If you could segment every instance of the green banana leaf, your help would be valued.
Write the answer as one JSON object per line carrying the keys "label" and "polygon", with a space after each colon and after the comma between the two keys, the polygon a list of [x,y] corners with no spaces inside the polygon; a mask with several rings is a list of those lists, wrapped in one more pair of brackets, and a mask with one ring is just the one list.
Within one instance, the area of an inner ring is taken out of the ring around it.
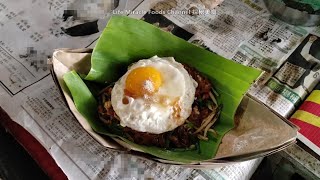
{"label": "green banana leaf", "polygon": [[146,59],[156,55],[160,57],[174,57],[178,62],[185,63],[195,68],[208,77],[219,94],[219,101],[221,101],[223,106],[221,114],[219,119],[215,125],[214,129],[218,132],[218,136],[209,133],[209,141],[200,141],[198,148],[187,150],[170,149],[172,150],[138,145],[116,134],[112,133],[109,128],[100,123],[96,114],[97,104],[96,100],[87,86],[76,72],[69,72],[64,76],[64,80],[70,91],[78,111],[85,117],[96,132],[121,139],[135,148],[157,157],[178,162],[187,163],[193,163],[214,158],[222,138],[225,134],[234,127],[234,117],[236,110],[245,94],[252,83],[261,73],[261,71],[241,65],[205,50],[143,21],[122,16],[113,16],[106,27],[98,41],[92,55],[91,62],[92,67],[89,73],[84,80],[107,85],[117,80],[123,75],[130,64],[142,59]]}

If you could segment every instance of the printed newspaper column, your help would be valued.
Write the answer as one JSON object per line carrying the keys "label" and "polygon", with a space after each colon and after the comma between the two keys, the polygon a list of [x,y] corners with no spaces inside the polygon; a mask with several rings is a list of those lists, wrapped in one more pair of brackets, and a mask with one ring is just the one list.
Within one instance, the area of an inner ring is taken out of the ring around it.
{"label": "printed newspaper column", "polygon": [[229,180],[250,179],[251,177],[254,173],[263,159],[264,158],[258,158],[258,159],[230,165],[217,168],[208,170],[202,169],[204,170],[193,170],[191,174],[188,178],[189,179],[204,179]]}
{"label": "printed newspaper column", "polygon": [[295,113],[293,115],[290,120],[295,124],[300,127],[298,138],[300,140],[304,143],[315,152],[320,155],[320,101],[320,85],[319,83],[316,87]]}
{"label": "printed newspaper column", "polygon": [[[51,55],[54,49],[66,47],[71,48],[82,48],[87,46],[99,37],[99,33],[85,34],[87,36],[81,36],[81,34],[74,35],[63,31],[64,27],[74,26],[76,22],[72,17],[65,18],[64,11],[67,7],[67,4],[75,0],[51,0],[43,1],[27,0],[23,2],[28,6],[21,6],[20,2],[16,1],[0,1],[0,74],[0,85],[12,96],[17,94],[27,87],[42,79],[49,74],[47,64],[47,60]],[[71,30],[73,31],[86,29],[82,26],[77,27]]]}
{"label": "printed newspaper column", "polygon": [[237,62],[242,64],[248,66],[259,68],[271,74],[275,72],[283,63],[286,59],[288,54],[290,54],[299,44],[307,34],[308,32],[302,28],[294,27],[277,20],[271,17],[266,24],[256,32],[256,34],[248,41],[242,44],[239,48],[235,55],[232,59]]}
{"label": "printed newspaper column", "polygon": [[[54,146],[46,147],[54,158],[58,158],[58,163],[67,174],[69,176],[81,178],[89,177],[92,178],[96,177],[97,171],[101,171],[103,164],[96,162],[96,164],[91,161],[85,161],[91,158],[96,158],[105,159],[105,161],[109,161],[110,156],[108,151],[94,140],[80,125],[66,106],[57,87],[55,85],[51,77],[48,77],[38,83],[34,89],[28,89],[24,90],[24,94],[28,94],[25,98],[22,108],[32,117],[39,126],[54,143]],[[73,176],[72,172],[78,172],[77,176]],[[62,160],[61,157],[67,157]],[[69,164],[69,166],[65,165]]]}
{"label": "printed newspaper column", "polygon": [[278,69],[274,75],[265,85],[261,85],[250,90],[250,94],[252,95],[267,105],[278,113],[284,117],[289,117],[305,98],[314,88],[320,80],[320,37],[310,34],[303,41],[295,51],[288,57],[286,62]]}
{"label": "printed newspaper column", "polygon": [[[266,18],[263,16],[267,13],[261,7],[257,6],[253,8],[237,0],[224,1],[218,8],[211,10],[207,9],[202,5],[191,0],[169,0],[165,1],[157,0],[153,0],[152,3],[149,1],[145,1],[135,10],[135,14],[130,14],[131,17],[142,19],[163,29],[170,32],[175,35],[206,49],[227,58],[232,58],[241,42],[251,39],[250,38],[254,35],[256,31],[266,23]],[[148,13],[142,14],[138,12],[146,11]]]}

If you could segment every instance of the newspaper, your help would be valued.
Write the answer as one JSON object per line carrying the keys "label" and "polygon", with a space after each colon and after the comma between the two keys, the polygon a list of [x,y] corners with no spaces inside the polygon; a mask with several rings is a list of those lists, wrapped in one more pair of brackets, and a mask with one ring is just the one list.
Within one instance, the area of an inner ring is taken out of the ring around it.
{"label": "newspaper", "polygon": [[[0,94],[1,98],[0,104],[13,120],[21,125],[33,135],[48,151],[69,179],[143,179],[147,178],[162,179],[249,179],[260,163],[261,159],[254,160],[208,170],[198,170],[166,165],[128,155],[124,152],[113,151],[106,149],[85,132],[70,112],[64,103],[50,75],[47,60],[55,48],[74,48],[93,47],[95,40],[99,37],[99,33],[103,27],[104,19],[100,20],[89,19],[85,21],[75,19],[67,13],[72,12],[69,5],[75,2],[74,0],[26,0],[22,2],[27,6],[21,6],[21,2],[0,0],[0,31],[1,35],[0,40]],[[210,47],[212,51],[216,49],[227,57],[232,57],[238,46],[230,42],[220,49],[218,41]],[[132,10],[138,5],[138,9],[145,8],[144,4],[138,4],[142,1],[128,1],[127,9]],[[208,36],[205,25],[201,25],[203,32],[193,32],[204,39]],[[236,32],[235,39],[243,40],[240,30],[231,31],[227,37],[233,38],[232,32]],[[241,5],[243,12],[253,11],[238,1],[236,6],[224,8],[231,9]],[[254,30],[248,30],[246,38],[253,34]],[[90,31],[76,31],[78,26]],[[189,27],[183,32],[187,32],[193,27]],[[180,21],[181,31],[184,24]],[[219,32],[228,31],[220,28]],[[251,24],[250,18],[245,21]],[[179,6],[183,6],[183,3],[179,2]],[[221,26],[216,23],[217,29]],[[193,33],[187,33],[188,37]],[[212,36],[211,40],[216,40]]]}
{"label": "newspaper", "polygon": [[[48,151],[62,169],[69,179],[123,179],[130,178],[141,179],[145,178],[170,179],[249,179],[261,161],[261,159],[254,160],[208,170],[197,170],[165,165],[127,155],[123,152],[109,151],[98,143],[82,129],[63,102],[57,89],[50,76],[47,61],[55,48],[73,48],[94,47],[94,43],[106,23],[105,19],[92,19],[85,21],[86,27],[89,26],[90,31],[78,32],[73,27],[84,23],[81,19],[75,19],[67,13],[72,11],[69,6],[76,0],[25,0],[26,7],[21,6],[19,1],[12,1],[0,0],[0,33],[4,36],[0,36],[0,105],[9,114],[11,118],[33,134]],[[130,0],[125,11],[118,10],[111,13],[126,15],[147,21],[188,41],[206,49],[242,64],[263,69],[267,72],[263,83],[258,84],[251,89],[250,94],[260,100],[281,115],[287,117],[295,110],[319,80],[319,54],[320,28],[304,28],[292,26],[272,18],[264,6],[262,0],[253,1],[247,0],[225,0],[217,9],[209,10],[195,0],[150,0],[146,1]],[[297,57],[303,60],[296,62]]]}
{"label": "newspaper", "polygon": [[265,12],[258,11],[254,9],[249,8],[246,4],[242,3],[237,0],[228,0],[223,2],[218,8],[211,10],[205,9],[205,7],[198,4],[191,0],[182,1],[172,0],[163,1],[155,0],[144,1],[135,11],[131,12],[130,16],[142,19],[148,22],[159,26],[163,28],[174,27],[171,31],[174,34],[197,45],[201,46],[215,53],[222,55],[227,58],[233,57],[240,43],[250,39],[261,26],[266,23]]}
{"label": "newspaper", "polygon": [[250,93],[268,105],[273,109],[284,117],[289,117],[303,101],[307,96],[314,88],[320,81],[320,55],[318,50],[320,47],[320,37],[312,34],[310,34],[305,38],[295,50],[285,61],[279,69],[275,72],[273,76],[265,85],[261,86],[251,89]]}

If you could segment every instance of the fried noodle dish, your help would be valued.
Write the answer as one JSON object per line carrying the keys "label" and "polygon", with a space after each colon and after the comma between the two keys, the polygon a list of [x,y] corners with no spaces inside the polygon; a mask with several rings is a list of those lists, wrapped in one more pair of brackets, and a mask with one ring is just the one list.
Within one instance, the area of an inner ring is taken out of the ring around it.
{"label": "fried noodle dish", "polygon": [[148,146],[154,146],[162,148],[194,148],[199,140],[208,140],[208,133],[211,132],[214,136],[218,133],[212,128],[218,119],[221,111],[221,105],[219,105],[216,99],[219,96],[208,79],[194,68],[187,65],[178,63],[172,58],[160,58],[156,56],[147,60],[142,60],[130,66],[128,72],[117,82],[107,87],[100,92],[98,111],[100,119],[107,126],[116,131],[129,140],[137,144]]}

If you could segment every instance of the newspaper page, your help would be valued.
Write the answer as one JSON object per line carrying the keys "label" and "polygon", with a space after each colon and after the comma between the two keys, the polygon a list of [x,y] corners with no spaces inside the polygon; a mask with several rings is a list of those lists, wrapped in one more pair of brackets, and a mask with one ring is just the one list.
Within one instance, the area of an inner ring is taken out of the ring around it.
{"label": "newspaper page", "polygon": [[285,61],[282,65],[267,82],[265,85],[259,86],[251,89],[251,94],[256,97],[284,117],[288,117],[296,110],[306,97],[314,88],[320,81],[320,56],[319,52],[320,44],[320,37],[313,34],[309,34],[300,44],[295,50]]}
{"label": "newspaper page", "polygon": [[258,166],[257,162],[261,163],[262,159],[259,159],[255,161],[249,161],[243,162],[241,166],[238,164],[236,164],[219,168],[217,168],[213,170],[193,170],[191,174],[188,179],[195,179],[199,180],[206,179],[206,180],[210,179],[221,180],[228,179],[232,180],[245,179],[250,179],[254,172]]}
{"label": "newspaper page", "polygon": [[[315,28],[305,27],[304,28],[292,26],[287,24],[282,23],[284,27],[282,31],[288,35],[292,36],[294,33],[293,39],[289,41],[287,51],[285,49],[281,50],[282,54],[277,52],[270,56],[261,55],[258,49],[253,48],[255,52],[259,52],[257,57],[251,58],[253,63],[259,59],[263,59],[263,61],[268,63],[263,63],[269,65],[263,65],[260,68],[267,72],[261,80],[264,83],[258,83],[248,92],[253,96],[264,103],[283,117],[288,118],[301,104],[307,96],[314,88],[320,80],[319,73],[319,62],[320,55],[317,49],[319,49],[319,27]],[[288,39],[284,36],[276,36],[277,41],[281,43]],[[279,63],[269,63],[273,59],[277,60],[274,56],[277,56]],[[251,55],[244,55],[242,59],[248,59]],[[269,39],[272,35],[264,34],[265,38]],[[252,65],[255,67],[259,67],[259,65]],[[270,64],[275,66],[270,68]],[[247,51],[244,53],[252,54]],[[277,23],[281,23],[279,20]]]}
{"label": "newspaper page", "polygon": [[[228,0],[223,2],[218,8],[211,10],[206,9],[203,5],[196,3],[192,0],[181,1],[177,0],[168,0],[164,1],[158,0],[152,0],[150,1],[145,1],[136,9],[130,13],[131,17],[142,19],[163,29],[171,32],[175,35],[215,53],[219,54],[227,58],[232,58],[241,42],[248,40],[253,37],[257,30],[261,28],[268,21],[263,17],[268,14],[261,8],[256,10],[237,0]],[[114,14],[118,14],[120,12],[114,12]]]}
{"label": "newspaper page", "polygon": [[[144,179],[148,178],[163,179],[249,179],[262,160],[258,159],[209,170],[198,170],[166,165],[128,155],[124,152],[113,151],[107,149],[95,141],[79,124],[70,112],[64,103],[59,92],[50,75],[47,60],[55,48],[77,48],[92,47],[99,36],[104,20],[87,19],[83,20],[75,19],[70,8],[75,1],[71,0],[26,0],[22,2],[18,1],[12,1],[0,0],[0,33],[4,35],[0,37],[0,80],[1,84],[0,93],[1,97],[0,102],[1,107],[7,112],[12,119],[21,125],[27,130],[46,148],[69,179]],[[231,57],[236,49],[231,43],[218,51]],[[133,9],[142,1],[128,1],[128,9]],[[89,7],[91,1],[82,1],[88,5],[72,7],[82,11],[81,7]],[[242,38],[239,31],[237,31],[237,39]],[[254,32],[248,30],[247,37]],[[244,5],[242,11],[247,12]],[[197,32],[198,36],[204,36]],[[216,49],[212,45],[211,50]],[[182,21],[179,26],[183,26]],[[191,36],[191,32],[187,37]]]}
{"label": "newspaper page", "polygon": [[21,5],[23,2],[16,1],[10,1],[0,0],[0,32],[2,35],[0,41],[0,55],[1,69],[0,74],[1,86],[7,90],[12,96],[20,92],[26,87],[40,80],[49,74],[49,71],[47,67],[47,60],[52,54],[53,49],[64,47],[73,48],[81,48],[86,47],[89,43],[98,38],[99,33],[95,33],[89,36],[81,36],[81,32],[73,36],[67,35],[63,30],[67,31],[69,29],[63,29],[66,27],[70,27],[78,22],[68,19],[64,19],[63,15],[64,9],[68,9],[66,3],[72,1],[68,0],[50,0],[45,1],[37,0],[29,0],[23,1],[26,6]]}

